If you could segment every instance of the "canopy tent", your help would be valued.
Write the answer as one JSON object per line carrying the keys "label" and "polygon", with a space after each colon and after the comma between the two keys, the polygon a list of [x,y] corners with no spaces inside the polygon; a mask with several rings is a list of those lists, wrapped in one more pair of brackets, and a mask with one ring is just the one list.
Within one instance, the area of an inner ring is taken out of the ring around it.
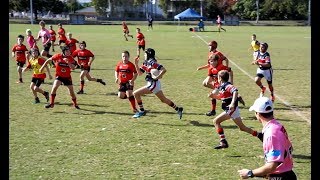
{"label": "canopy tent", "polygon": [[178,20],[178,24],[177,29],[178,32],[178,28],[180,25],[180,20],[197,20],[204,19],[206,18],[202,16],[194,10],[190,8],[189,8],[184,11],[174,16],[174,20]]}
{"label": "canopy tent", "polygon": [[195,20],[204,19],[204,17],[199,14],[194,10],[190,8],[189,8],[184,11],[174,16],[174,19],[181,20]]}

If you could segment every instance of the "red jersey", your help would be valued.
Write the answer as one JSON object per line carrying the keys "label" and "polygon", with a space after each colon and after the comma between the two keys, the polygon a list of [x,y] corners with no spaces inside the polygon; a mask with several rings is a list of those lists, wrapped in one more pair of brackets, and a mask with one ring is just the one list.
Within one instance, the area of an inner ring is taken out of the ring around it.
{"label": "red jersey", "polygon": [[85,67],[86,67],[90,66],[88,65],[90,58],[90,57],[94,57],[94,54],[89,50],[85,49],[81,50],[82,49],[78,49],[76,50],[72,53],[72,57],[75,57],[73,58],[77,57],[77,61],[79,65],[81,65]]}
{"label": "red jersey", "polygon": [[219,97],[220,97],[222,101],[224,101],[228,100],[228,104],[226,105],[229,105],[233,97],[233,93],[236,91],[238,91],[238,89],[229,82],[226,82],[222,84],[219,87]]}
{"label": "red jersey", "polygon": [[12,52],[14,52],[16,57],[16,61],[24,63],[26,62],[26,56],[25,52],[28,51],[27,47],[25,45],[21,44],[22,45],[15,44],[12,48]]}
{"label": "red jersey", "polygon": [[122,83],[126,83],[130,80],[132,79],[134,74],[137,73],[135,66],[132,62],[128,61],[128,63],[126,64],[123,63],[122,60],[118,62],[115,68],[115,71],[119,73],[118,77],[120,82]]}
{"label": "red jersey", "polygon": [[70,52],[73,53],[76,49],[76,43],[80,43],[79,42],[77,39],[71,38],[72,39],[67,39],[65,43],[70,49]]}
{"label": "red jersey", "polygon": [[74,63],[74,61],[73,57],[69,56],[65,57],[61,54],[56,54],[51,57],[55,65],[56,69],[56,77],[58,77],[71,78],[71,69],[68,64],[69,63],[62,59],[67,58],[70,63]]}
{"label": "red jersey", "polygon": [[209,62],[209,57],[213,54],[215,54],[219,57],[218,62],[218,66],[220,64],[224,64],[222,63],[225,58],[226,60],[226,58],[220,51],[216,50],[214,51],[210,51],[208,54],[208,64]]}
{"label": "red jersey", "polygon": [[65,35],[65,32],[64,27],[63,29],[62,27],[58,29],[59,39],[64,41],[68,40],[67,39]]}
{"label": "red jersey", "polygon": [[45,79],[46,77],[46,73],[44,72],[40,72],[40,69],[42,65],[43,65],[46,60],[44,58],[40,57],[36,58],[32,58],[28,60],[29,64],[28,62],[27,68],[28,68],[33,70],[33,74],[32,77],[36,78]]}
{"label": "red jersey", "polygon": [[50,40],[52,41],[56,41],[56,32],[53,30],[49,30],[50,36],[51,34]]}
{"label": "red jersey", "polygon": [[219,71],[224,70],[228,70],[228,67],[222,64],[218,64],[220,65],[217,65],[217,67],[210,66],[208,70],[208,76],[209,76],[213,77],[213,81],[215,89],[216,87],[217,89],[219,85],[217,76]]}
{"label": "red jersey", "polygon": [[123,28],[123,32],[125,33],[129,33],[129,30],[127,25],[126,24],[122,24]]}
{"label": "red jersey", "polygon": [[140,45],[145,45],[144,35],[141,33],[137,33],[136,36],[137,40],[137,44]]}

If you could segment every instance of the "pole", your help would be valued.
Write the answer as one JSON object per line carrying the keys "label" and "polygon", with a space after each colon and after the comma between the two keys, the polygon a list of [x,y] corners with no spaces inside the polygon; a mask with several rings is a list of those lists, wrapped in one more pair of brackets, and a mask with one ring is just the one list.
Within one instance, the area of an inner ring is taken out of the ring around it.
{"label": "pole", "polygon": [[311,26],[311,0],[309,0],[308,7],[308,26]]}
{"label": "pole", "polygon": [[259,0],[256,0],[256,9],[257,7],[256,14],[257,12],[256,22],[258,25],[259,17]]}
{"label": "pole", "polygon": [[33,24],[33,4],[32,0],[30,0],[30,9],[31,17],[30,15],[31,20],[30,18],[31,21],[32,26]]}
{"label": "pole", "polygon": [[203,16],[203,0],[200,0],[200,15]]}

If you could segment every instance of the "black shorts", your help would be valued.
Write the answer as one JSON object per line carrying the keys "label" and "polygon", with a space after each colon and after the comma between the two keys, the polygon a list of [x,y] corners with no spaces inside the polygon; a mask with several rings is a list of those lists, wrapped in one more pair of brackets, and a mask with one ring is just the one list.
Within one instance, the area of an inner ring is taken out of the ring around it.
{"label": "black shorts", "polygon": [[129,90],[133,90],[133,86],[129,84],[129,82],[125,83],[120,83],[118,91],[119,90],[121,92],[125,92]]}
{"label": "black shorts", "polygon": [[39,78],[35,78],[33,77],[31,81],[32,82],[38,87],[40,87],[41,84],[44,83],[44,79]]}
{"label": "black shorts", "polygon": [[88,70],[86,71],[90,72],[91,68],[90,66],[85,66],[85,68],[82,64],[80,67],[81,71]]}
{"label": "black shorts", "polygon": [[57,76],[56,79],[57,80],[61,81],[63,85],[68,86],[69,85],[73,85],[72,82],[72,78],[70,77],[61,77]]}
{"label": "black shorts", "polygon": [[291,170],[291,171],[284,172],[279,174],[270,174],[268,177],[269,180],[297,180],[296,174]]}
{"label": "black shorts", "polygon": [[16,65],[17,63],[17,67],[18,66],[22,68],[24,66],[25,62],[21,62],[17,61]]}
{"label": "black shorts", "polygon": [[138,45],[138,49],[146,50],[145,49],[145,45]]}
{"label": "black shorts", "polygon": [[51,45],[51,43],[47,43],[47,44],[43,46],[44,50],[45,51],[49,52]]}
{"label": "black shorts", "polygon": [[64,40],[59,40],[59,45],[62,45],[60,44],[67,42]]}

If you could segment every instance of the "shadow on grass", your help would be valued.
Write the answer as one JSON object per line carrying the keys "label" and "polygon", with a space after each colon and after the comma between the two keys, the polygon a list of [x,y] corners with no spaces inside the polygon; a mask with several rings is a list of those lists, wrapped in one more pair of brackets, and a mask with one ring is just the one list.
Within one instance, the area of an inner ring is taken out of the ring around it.
{"label": "shadow on grass", "polygon": [[[214,125],[212,124],[201,123],[197,121],[189,121],[191,122],[188,122],[194,126],[205,127],[214,127]],[[223,125],[223,128],[230,129],[237,129],[239,128],[235,125],[231,125],[225,126],[227,125]]]}
{"label": "shadow on grass", "polygon": [[293,158],[298,159],[304,159],[311,160],[311,156],[301,155],[297,155],[293,154]]}

